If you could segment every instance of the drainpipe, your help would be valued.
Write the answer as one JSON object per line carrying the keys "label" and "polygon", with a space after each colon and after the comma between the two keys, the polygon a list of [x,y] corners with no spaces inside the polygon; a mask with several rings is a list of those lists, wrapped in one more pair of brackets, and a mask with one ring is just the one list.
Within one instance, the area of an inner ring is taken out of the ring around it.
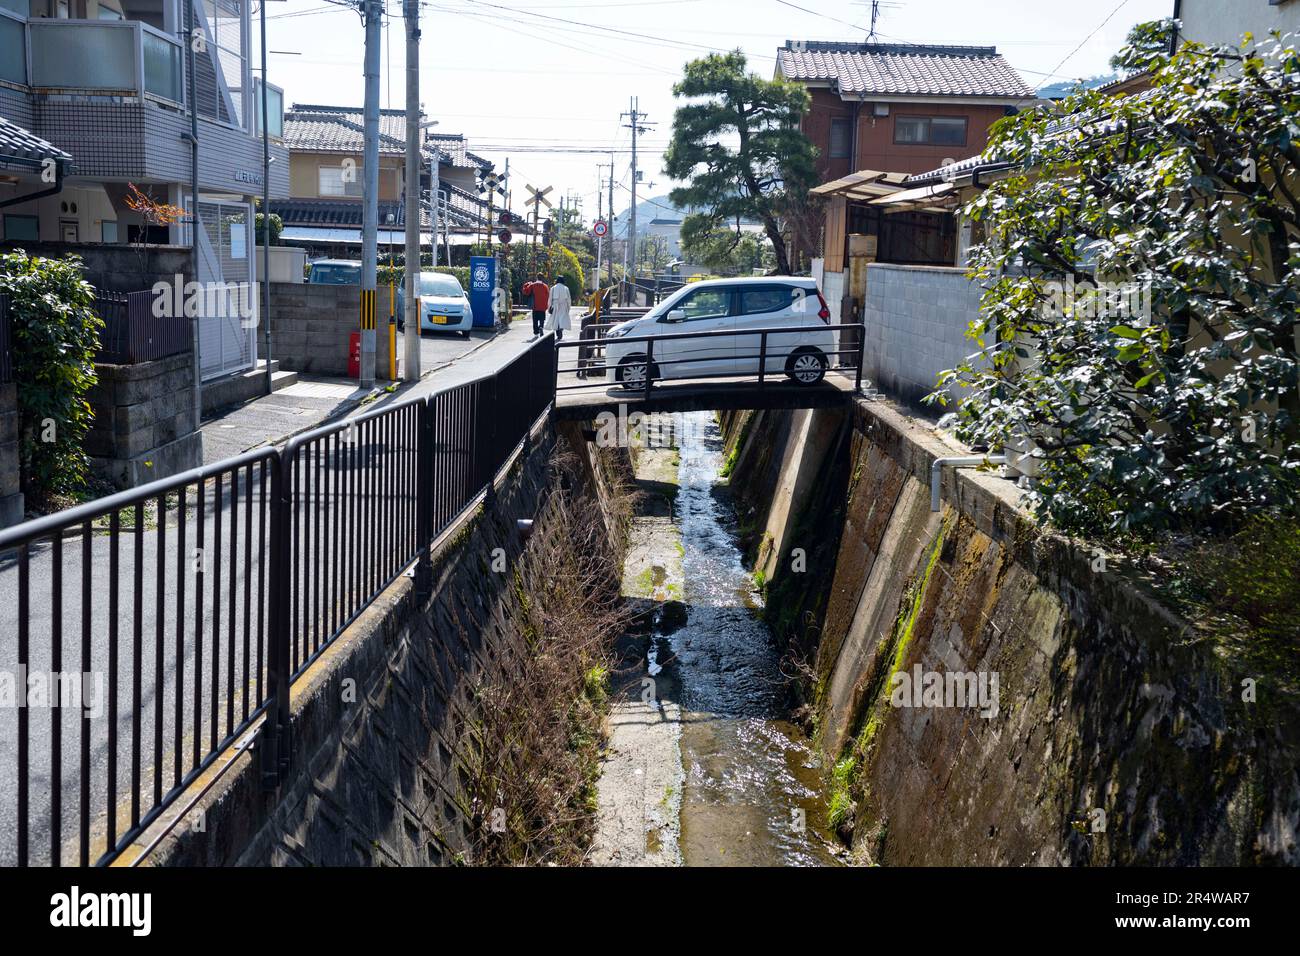
{"label": "drainpipe", "polygon": [[1173,20],[1175,21],[1171,29],[1169,52],[1170,57],[1174,56],[1177,52],[1179,41],[1179,21],[1181,17],[1182,0],[1174,0]]}
{"label": "drainpipe", "polygon": [[931,497],[931,512],[937,512],[941,510],[940,497],[940,490],[942,471],[943,466],[947,465],[954,468],[975,467],[984,464],[1005,464],[1007,459],[1005,454],[993,455],[957,456],[936,458],[931,464],[930,475]]}

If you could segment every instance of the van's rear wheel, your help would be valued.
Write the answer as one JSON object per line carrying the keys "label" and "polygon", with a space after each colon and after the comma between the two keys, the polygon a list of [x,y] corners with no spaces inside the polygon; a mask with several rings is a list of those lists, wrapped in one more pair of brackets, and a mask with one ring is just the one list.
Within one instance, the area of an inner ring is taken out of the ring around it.
{"label": "van's rear wheel", "polygon": [[[646,356],[630,356],[622,360],[616,370],[616,376],[619,383],[626,389],[634,391],[644,389],[646,385]],[[656,363],[652,367],[652,374],[655,379],[659,379],[659,370]]]}
{"label": "van's rear wheel", "polygon": [[802,385],[814,385],[820,382],[824,377],[827,365],[826,357],[820,350],[813,347],[803,347],[796,350],[787,361],[786,372],[791,379]]}

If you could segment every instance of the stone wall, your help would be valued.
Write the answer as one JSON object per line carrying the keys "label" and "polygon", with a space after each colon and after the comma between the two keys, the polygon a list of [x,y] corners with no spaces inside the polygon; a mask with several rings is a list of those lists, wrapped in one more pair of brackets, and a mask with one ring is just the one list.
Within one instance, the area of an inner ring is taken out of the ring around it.
{"label": "stone wall", "polygon": [[[970,323],[978,317],[981,289],[967,278],[962,268],[893,265],[874,263],[867,268],[865,315],[864,379],[870,380],[873,386],[921,410],[923,398],[935,390],[940,373],[955,367],[978,350],[977,344],[964,335]],[[948,390],[954,402],[964,396],[964,389]],[[928,413],[937,414],[936,406]]]}
{"label": "stone wall", "polygon": [[12,383],[0,383],[0,529],[24,520],[24,497],[20,490],[19,474],[18,419],[16,386]]}
{"label": "stone wall", "polygon": [[[359,330],[359,286],[276,282],[271,284],[271,308],[272,354],[282,369],[328,376],[346,377],[348,370],[349,342],[351,334]],[[377,289],[376,379],[388,380],[388,338],[389,290],[386,284]],[[400,347],[398,353],[399,363],[402,357]]]}
{"label": "stone wall", "polygon": [[194,420],[192,356],[188,352],[164,359],[132,365],[96,364],[98,383],[87,396],[95,415],[84,445],[92,460],[92,468],[121,490],[201,466],[202,462],[202,437]]}
{"label": "stone wall", "polygon": [[[1158,599],[1144,580],[1117,560],[1099,564],[1096,551],[1040,530],[1020,508],[1015,484],[990,473],[944,470],[942,511],[930,511],[928,471],[934,457],[961,453],[926,424],[883,402],[860,401],[849,411],[743,413],[726,418],[728,444],[737,450],[731,479],[742,523],[750,527],[768,582],[767,614],[781,640],[811,665],[803,713],[833,773],[830,812],[859,862],[910,865],[1231,865],[1300,862],[1295,833],[1300,829],[1300,710],[1285,681],[1204,638]],[[892,693],[918,669],[924,675],[998,675],[996,703],[987,716],[975,706],[902,706]],[[1246,679],[1258,681],[1257,699],[1245,700]],[[821,466],[809,490],[805,461]]]}

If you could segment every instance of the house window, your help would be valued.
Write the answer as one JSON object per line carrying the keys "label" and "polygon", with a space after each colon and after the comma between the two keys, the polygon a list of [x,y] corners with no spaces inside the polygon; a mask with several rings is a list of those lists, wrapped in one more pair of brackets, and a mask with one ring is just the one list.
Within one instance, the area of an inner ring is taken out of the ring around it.
{"label": "house window", "polygon": [[852,130],[851,120],[846,118],[833,118],[831,122],[828,154],[830,159],[842,159],[850,157]]}
{"label": "house window", "polygon": [[322,197],[361,197],[363,193],[363,170],[359,164],[348,163],[347,165],[318,167],[318,195]]}
{"label": "house window", "polygon": [[5,240],[39,241],[39,221],[37,216],[8,214],[3,217],[3,235]]}
{"label": "house window", "polygon": [[895,133],[894,140],[895,144],[918,145],[965,146],[967,137],[967,119],[963,117],[932,117],[898,116],[895,121]]}
{"label": "house window", "polygon": [[101,223],[101,241],[105,243],[118,243],[118,225],[117,221],[111,220],[103,220]]}

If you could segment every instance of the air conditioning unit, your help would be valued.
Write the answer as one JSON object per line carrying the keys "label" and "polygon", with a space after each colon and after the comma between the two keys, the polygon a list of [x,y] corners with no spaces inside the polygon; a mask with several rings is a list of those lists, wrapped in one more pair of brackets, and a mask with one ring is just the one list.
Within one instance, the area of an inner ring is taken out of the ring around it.
{"label": "air conditioning unit", "polygon": [[876,117],[887,117],[890,113],[890,107],[888,103],[873,103],[873,115]]}

